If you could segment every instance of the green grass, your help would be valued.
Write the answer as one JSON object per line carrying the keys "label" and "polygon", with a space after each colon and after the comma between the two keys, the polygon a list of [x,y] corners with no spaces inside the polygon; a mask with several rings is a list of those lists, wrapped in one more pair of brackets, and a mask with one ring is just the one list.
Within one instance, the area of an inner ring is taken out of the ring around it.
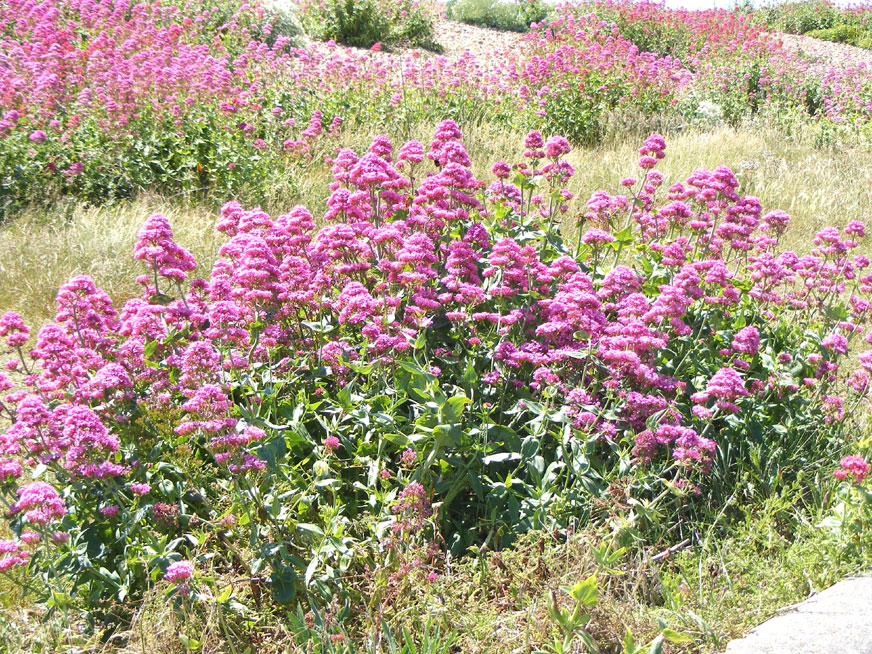
{"label": "green grass", "polygon": [[[848,549],[825,530],[815,526],[824,514],[816,509],[800,510],[790,498],[774,498],[761,505],[746,506],[744,519],[700,535],[698,541],[672,555],[652,563],[657,547],[631,545],[609,572],[599,565],[593,552],[607,543],[614,551],[620,544],[620,534],[605,527],[555,534],[528,534],[508,551],[483,553],[450,563],[445,574],[433,583],[414,577],[392,597],[384,597],[376,616],[360,617],[348,632],[349,641],[358,643],[362,652],[373,624],[389,624],[393,634],[402,634],[404,627],[418,644],[424,632],[438,628],[443,635],[456,633],[452,652],[491,654],[533,653],[559,633],[547,614],[550,597],[565,605],[562,589],[593,574],[598,576],[600,599],[589,628],[604,653],[619,652],[619,642],[628,628],[638,640],[650,639],[658,632],[658,620],[693,639],[688,651],[705,653],[723,651],[727,643],[775,614],[778,609],[797,602],[870,565],[872,535],[866,532],[860,548]],[[91,641],[89,651],[124,653],[182,652],[178,632],[201,641],[205,652],[230,652],[213,613],[180,619],[157,591],[146,600],[129,631],[106,643]],[[77,626],[68,627],[60,614],[43,624],[38,611],[29,610],[16,592],[3,592],[4,609],[0,618],[0,652],[57,651],[80,639]],[[248,610],[247,633],[259,643],[256,651],[267,654],[296,651],[290,643],[294,630],[285,613],[264,608]],[[254,603],[241,584],[234,589],[234,597],[253,607]],[[613,507],[615,520],[626,516],[621,506]],[[233,643],[239,652],[245,651],[246,637]],[[37,649],[47,641],[55,643],[46,649]]]}

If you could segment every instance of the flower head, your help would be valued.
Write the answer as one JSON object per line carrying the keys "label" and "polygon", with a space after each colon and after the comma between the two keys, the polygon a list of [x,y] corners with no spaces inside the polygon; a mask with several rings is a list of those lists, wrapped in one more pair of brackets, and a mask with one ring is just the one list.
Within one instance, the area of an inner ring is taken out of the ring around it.
{"label": "flower head", "polygon": [[62,518],[66,513],[66,508],[63,501],[55,489],[45,482],[37,481],[18,489],[18,501],[11,506],[13,513],[25,511],[25,518],[31,523],[43,525],[47,524],[53,520]]}
{"label": "flower head", "polygon": [[0,338],[4,338],[7,345],[12,348],[23,346],[29,340],[30,330],[20,315],[14,312],[5,312],[0,318]]}
{"label": "flower head", "polygon": [[748,326],[737,332],[732,341],[732,349],[737,352],[752,355],[756,354],[759,349],[760,341],[760,336],[759,331],[756,327]]}
{"label": "flower head", "polygon": [[860,456],[853,455],[843,457],[840,462],[840,467],[833,472],[833,476],[838,480],[842,480],[849,476],[853,477],[854,481],[858,484],[862,483],[868,474],[870,469],[869,464]]}
{"label": "flower head", "polygon": [[194,564],[186,560],[175,562],[169,565],[164,573],[163,578],[164,580],[174,584],[180,584],[185,582],[194,574]]}

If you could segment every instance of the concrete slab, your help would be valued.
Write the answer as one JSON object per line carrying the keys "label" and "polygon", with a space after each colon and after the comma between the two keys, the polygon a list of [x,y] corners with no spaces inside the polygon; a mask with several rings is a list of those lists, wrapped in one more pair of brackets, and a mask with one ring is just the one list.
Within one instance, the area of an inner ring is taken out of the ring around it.
{"label": "concrete slab", "polygon": [[751,631],[745,638],[733,641],[728,645],[725,654],[872,654],[872,576],[847,579],[772,618]]}

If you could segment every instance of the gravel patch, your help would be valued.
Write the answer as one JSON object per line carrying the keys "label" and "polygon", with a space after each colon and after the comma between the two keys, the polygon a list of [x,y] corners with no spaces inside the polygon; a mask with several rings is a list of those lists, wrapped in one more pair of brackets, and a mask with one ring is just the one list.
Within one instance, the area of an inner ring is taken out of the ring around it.
{"label": "gravel patch", "polygon": [[824,71],[829,68],[842,69],[859,67],[872,68],[872,51],[845,44],[826,41],[802,35],[780,34],[779,37],[786,48],[799,52],[815,62],[814,68]]}
{"label": "gravel patch", "polygon": [[[442,56],[450,60],[456,60],[471,55],[484,64],[498,55],[515,51],[523,46],[525,34],[480,27],[446,19],[440,17],[434,25],[434,40],[444,48],[441,54],[418,48],[400,48],[391,53],[384,52],[372,53],[379,59],[397,55],[413,54],[425,58]],[[872,70],[872,51],[845,44],[826,41],[806,36],[781,33],[777,35],[787,50],[798,52],[812,62],[812,69],[824,73],[827,69],[866,68]],[[305,45],[310,48],[320,49],[323,45],[304,37]],[[362,49],[348,48],[352,51],[366,52]]]}
{"label": "gravel patch", "polygon": [[485,56],[508,51],[519,47],[524,38],[523,34],[486,28],[470,25],[456,21],[442,20],[435,25],[435,39],[444,49],[444,57],[457,57],[467,52],[477,57]]}
{"label": "gravel patch", "polygon": [[[524,34],[479,27],[441,18],[434,26],[434,41],[444,48],[442,53],[437,53],[421,48],[398,48],[390,52],[384,51],[373,51],[361,48],[341,46],[337,46],[352,53],[367,54],[378,60],[387,60],[408,55],[424,58],[441,57],[451,62],[472,56],[486,69],[488,62],[496,63],[503,54],[520,48],[524,40]],[[306,37],[303,44],[306,49],[323,51],[330,48],[327,44]]]}

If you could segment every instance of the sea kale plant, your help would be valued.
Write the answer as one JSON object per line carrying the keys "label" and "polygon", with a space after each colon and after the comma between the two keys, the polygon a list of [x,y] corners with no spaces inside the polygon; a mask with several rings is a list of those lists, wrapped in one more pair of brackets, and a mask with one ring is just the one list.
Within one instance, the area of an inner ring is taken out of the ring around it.
{"label": "sea kale plant", "polygon": [[[620,181],[620,192],[597,191],[577,217],[569,213],[570,143],[530,131],[520,163],[495,162],[492,182],[476,179],[456,123],[441,122],[429,147],[413,140],[398,147],[379,136],[363,154],[341,149],[332,159],[333,179],[321,228],[303,205],[277,217],[229,201],[216,225],[228,238],[204,278],[162,214],[149,217],[138,234],[133,256],[142,262],[142,296],[117,307],[89,277],[76,276],[58,291],[56,319],[33,334],[16,313],[0,317],[0,337],[13,355],[0,382],[6,428],[0,439],[0,486],[12,537],[0,543],[0,568],[59,604],[82,600],[93,610],[140,597],[152,583],[164,583],[180,602],[192,599],[218,575],[244,581],[250,601],[325,604],[338,597],[354,611],[374,611],[380,600],[396,596],[411,574],[433,580],[444,572],[445,554],[506,545],[518,533],[596,519],[617,510],[643,528],[683,538],[688,520],[715,519],[733,493],[775,493],[807,467],[831,469],[850,439],[852,420],[868,393],[872,349],[848,358],[866,342],[872,280],[869,258],[857,252],[865,230],[858,222],[817,233],[808,255],[779,250],[790,216],[740,192],[737,179],[727,167],[697,171],[670,186],[656,167],[667,151],[664,138],[653,134],[640,149],[635,176]],[[564,242],[560,234],[577,225],[578,239]],[[614,509],[613,494],[630,499]]]}

